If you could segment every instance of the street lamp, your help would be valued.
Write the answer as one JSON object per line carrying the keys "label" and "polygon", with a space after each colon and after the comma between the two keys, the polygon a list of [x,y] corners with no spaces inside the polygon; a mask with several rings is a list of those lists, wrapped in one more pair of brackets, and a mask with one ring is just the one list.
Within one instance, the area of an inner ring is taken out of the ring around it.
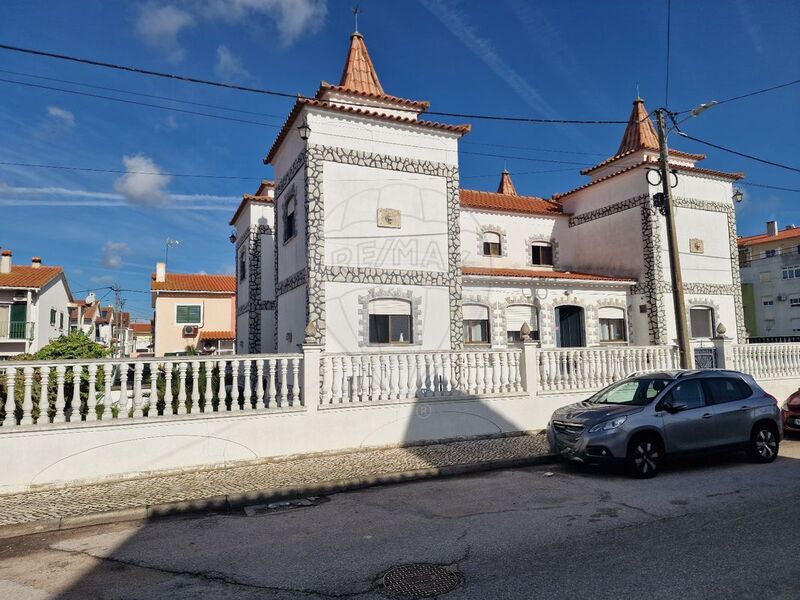
{"label": "street lamp", "polygon": [[235,244],[236,240],[236,233],[237,232],[233,231],[228,238],[231,244]]}
{"label": "street lamp", "polygon": [[740,189],[736,189],[733,194],[732,199],[737,203],[741,203],[743,200],[744,195],[742,191]]}
{"label": "street lamp", "polygon": [[300,137],[303,141],[307,141],[309,137],[311,130],[310,126],[308,124],[306,119],[304,119],[303,123],[297,127]]}

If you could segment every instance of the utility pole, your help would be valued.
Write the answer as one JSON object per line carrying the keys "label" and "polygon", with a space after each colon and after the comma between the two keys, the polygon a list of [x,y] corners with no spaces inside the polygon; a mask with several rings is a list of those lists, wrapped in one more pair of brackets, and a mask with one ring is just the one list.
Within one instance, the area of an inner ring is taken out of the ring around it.
{"label": "utility pole", "polygon": [[668,149],[666,135],[665,115],[666,109],[656,109],[659,149],[659,168],[662,187],[662,197],[661,201],[662,211],[666,218],[666,223],[668,239],[668,250],[671,276],[672,292],[680,360],[680,368],[685,369],[691,368],[693,363],[689,341],[679,250],[675,221],[675,212],[671,192]]}

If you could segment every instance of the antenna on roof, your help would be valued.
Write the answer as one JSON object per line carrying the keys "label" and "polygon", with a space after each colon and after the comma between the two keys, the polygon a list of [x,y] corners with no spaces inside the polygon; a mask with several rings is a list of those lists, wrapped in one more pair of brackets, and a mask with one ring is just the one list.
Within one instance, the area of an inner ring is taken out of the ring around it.
{"label": "antenna on roof", "polygon": [[358,4],[356,6],[351,9],[353,13],[354,17],[355,27],[354,33],[358,34],[359,33],[358,26],[358,15],[362,13],[363,13],[363,11]]}

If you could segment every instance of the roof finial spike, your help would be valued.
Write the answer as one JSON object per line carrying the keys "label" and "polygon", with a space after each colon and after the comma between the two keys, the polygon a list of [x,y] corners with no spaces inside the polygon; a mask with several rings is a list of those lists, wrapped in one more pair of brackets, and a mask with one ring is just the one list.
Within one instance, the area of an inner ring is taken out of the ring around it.
{"label": "roof finial spike", "polygon": [[354,26],[355,24],[354,34],[359,34],[358,23],[358,15],[362,13],[363,13],[363,11],[357,3],[351,10],[352,10],[354,17]]}
{"label": "roof finial spike", "polygon": [[639,83],[637,80],[636,85],[636,98],[637,100],[641,100],[640,92],[639,87]]}

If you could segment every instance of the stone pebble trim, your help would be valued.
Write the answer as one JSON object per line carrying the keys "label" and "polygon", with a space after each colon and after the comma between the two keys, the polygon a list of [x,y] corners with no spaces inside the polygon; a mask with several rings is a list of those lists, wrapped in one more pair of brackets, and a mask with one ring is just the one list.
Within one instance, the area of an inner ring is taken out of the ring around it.
{"label": "stone pebble trim", "polygon": [[216,498],[222,496],[285,488],[298,488],[360,478],[368,478],[428,469],[508,461],[521,461],[549,455],[549,445],[543,432],[517,435],[403,447],[394,447],[337,454],[318,455],[292,459],[277,459],[220,468],[70,487],[66,487],[9,495],[0,495],[0,538],[4,527],[131,509]]}

